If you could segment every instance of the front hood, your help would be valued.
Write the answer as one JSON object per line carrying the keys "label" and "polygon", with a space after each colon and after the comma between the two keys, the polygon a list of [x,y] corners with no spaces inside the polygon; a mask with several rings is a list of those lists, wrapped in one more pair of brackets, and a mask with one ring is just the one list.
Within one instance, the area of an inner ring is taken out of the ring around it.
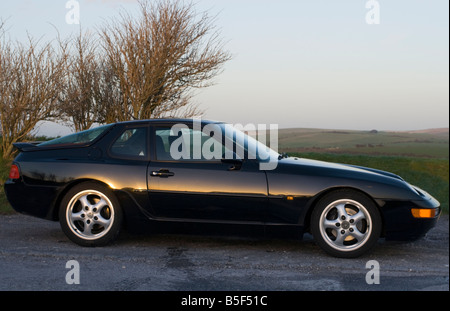
{"label": "front hood", "polygon": [[397,200],[424,200],[425,196],[421,196],[419,192],[400,177],[392,173],[380,170],[353,165],[334,163],[302,158],[291,157],[280,159],[276,169],[272,172],[267,170],[268,178],[273,181],[277,180],[276,182],[286,183],[283,187],[287,188],[291,187],[290,184],[297,180],[302,183],[302,190],[312,194],[316,194],[325,189],[337,187],[351,187],[356,188],[368,193],[372,197],[377,199],[394,198]]}
{"label": "front hood", "polygon": [[357,168],[363,170],[386,176],[398,179],[404,181],[403,178],[393,173],[381,170],[371,168],[360,166],[345,164],[341,164],[348,167],[350,167]]}
{"label": "front hood", "polygon": [[301,173],[306,174],[310,173],[322,175],[329,175],[333,177],[362,178],[361,177],[372,179],[395,179],[405,182],[401,177],[395,174],[388,172],[376,169],[353,165],[328,162],[309,159],[301,158],[291,157],[280,160],[278,163],[280,169],[284,168]]}

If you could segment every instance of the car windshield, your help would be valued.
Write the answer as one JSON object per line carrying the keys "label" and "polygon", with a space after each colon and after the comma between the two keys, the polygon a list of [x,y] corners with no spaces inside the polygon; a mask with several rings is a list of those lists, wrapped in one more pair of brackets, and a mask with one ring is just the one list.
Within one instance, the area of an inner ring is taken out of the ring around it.
{"label": "car windshield", "polygon": [[72,134],[41,143],[37,146],[45,146],[62,145],[85,144],[92,142],[98,137],[112,127],[112,123],[107,125],[101,126],[91,129]]}

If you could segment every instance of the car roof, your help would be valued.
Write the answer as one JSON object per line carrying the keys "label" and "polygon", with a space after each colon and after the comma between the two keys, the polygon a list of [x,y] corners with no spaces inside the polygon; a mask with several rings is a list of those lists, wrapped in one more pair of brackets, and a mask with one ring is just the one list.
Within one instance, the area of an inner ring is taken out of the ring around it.
{"label": "car roof", "polygon": [[189,118],[191,119],[185,118],[159,118],[157,119],[151,119],[137,120],[123,121],[115,123],[113,124],[120,124],[124,125],[131,124],[154,123],[191,123],[194,121],[198,120],[202,123],[211,123],[220,124],[224,122],[218,121],[207,120],[201,119],[195,119]]}

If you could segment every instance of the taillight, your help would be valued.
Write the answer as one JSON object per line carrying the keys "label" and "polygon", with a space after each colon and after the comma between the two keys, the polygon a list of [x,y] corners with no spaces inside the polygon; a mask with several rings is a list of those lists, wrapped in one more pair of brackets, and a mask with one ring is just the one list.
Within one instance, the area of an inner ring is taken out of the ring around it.
{"label": "taillight", "polygon": [[11,179],[18,179],[20,178],[20,174],[19,169],[17,165],[13,164],[11,167],[9,175],[10,180]]}

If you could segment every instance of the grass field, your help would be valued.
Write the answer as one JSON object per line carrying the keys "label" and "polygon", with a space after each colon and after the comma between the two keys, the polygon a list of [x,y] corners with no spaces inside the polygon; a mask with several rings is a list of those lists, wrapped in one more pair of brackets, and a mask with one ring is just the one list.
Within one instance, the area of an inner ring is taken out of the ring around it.
{"label": "grass field", "polygon": [[[405,132],[391,132],[336,130],[308,129],[281,129],[279,133],[279,151],[295,156],[333,162],[365,166],[392,172],[401,176],[410,183],[422,188],[434,196],[440,201],[445,212],[449,212],[449,129],[438,129],[425,131]],[[9,172],[10,161],[0,160],[0,214],[11,213],[13,212],[4,195],[3,184],[7,177]]]}
{"label": "grass field", "polygon": [[303,152],[326,153],[381,155],[391,155],[415,157],[438,158],[449,158],[449,134],[448,129],[438,129],[425,131],[405,132],[389,132],[367,131],[337,130],[299,129],[283,129],[279,131],[279,149],[285,152]]}

